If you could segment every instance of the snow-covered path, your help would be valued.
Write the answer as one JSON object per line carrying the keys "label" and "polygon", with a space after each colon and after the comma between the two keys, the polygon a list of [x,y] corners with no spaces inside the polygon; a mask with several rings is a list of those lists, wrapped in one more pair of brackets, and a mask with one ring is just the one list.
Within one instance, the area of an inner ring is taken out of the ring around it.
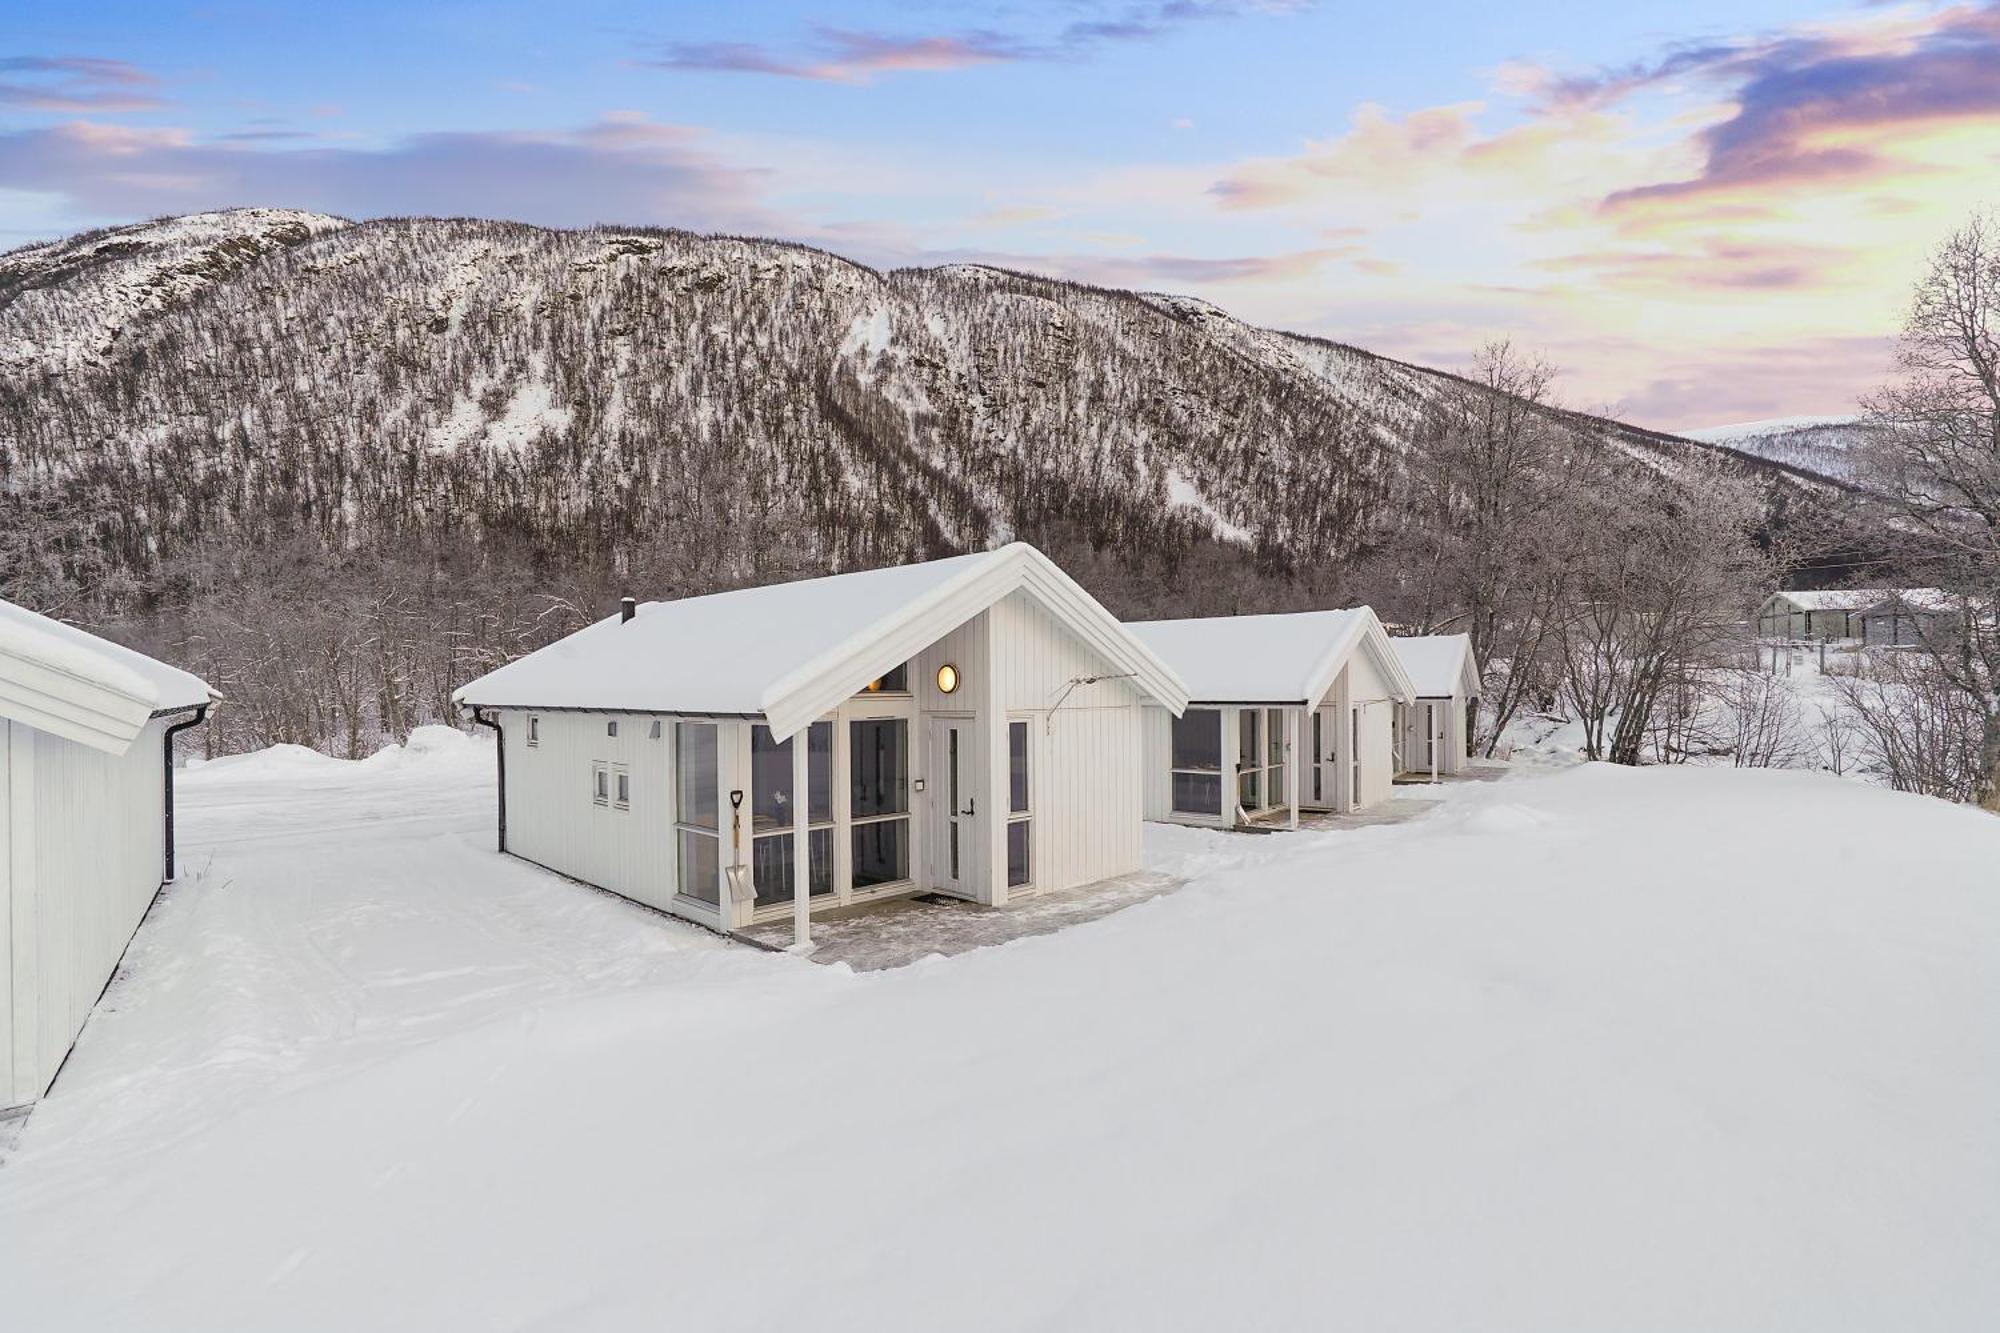
{"label": "snow-covered path", "polygon": [[441,744],[356,765],[270,754],[202,770],[186,782],[188,878],[143,931],[128,972],[0,1177],[0,1282],[9,1316],[34,1329],[769,1329],[790,1328],[1985,1329],[2000,1299],[2000,820],[1804,774],[1592,769],[1465,790],[1431,817],[1400,827],[1250,838],[1173,829],[1148,832],[1159,865],[1194,881],[1177,893],[1051,936],[868,976],[750,952],[492,855],[483,747]]}

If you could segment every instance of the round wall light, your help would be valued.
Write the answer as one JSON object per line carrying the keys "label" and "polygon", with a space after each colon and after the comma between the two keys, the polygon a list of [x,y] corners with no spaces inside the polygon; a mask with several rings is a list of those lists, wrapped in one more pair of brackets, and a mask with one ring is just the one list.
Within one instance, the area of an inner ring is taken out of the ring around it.
{"label": "round wall light", "polygon": [[936,679],[938,689],[941,693],[948,694],[955,692],[959,684],[959,673],[954,664],[946,663],[938,668]]}

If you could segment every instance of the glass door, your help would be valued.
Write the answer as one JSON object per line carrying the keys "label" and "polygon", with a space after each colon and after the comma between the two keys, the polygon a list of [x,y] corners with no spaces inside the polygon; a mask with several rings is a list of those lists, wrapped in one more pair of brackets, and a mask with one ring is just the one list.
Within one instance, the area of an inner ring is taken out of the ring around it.
{"label": "glass door", "polygon": [[974,731],[971,718],[958,716],[932,716],[927,719],[929,737],[928,758],[931,821],[928,854],[931,886],[943,892],[976,898],[979,860],[976,827],[978,812],[974,780]]}

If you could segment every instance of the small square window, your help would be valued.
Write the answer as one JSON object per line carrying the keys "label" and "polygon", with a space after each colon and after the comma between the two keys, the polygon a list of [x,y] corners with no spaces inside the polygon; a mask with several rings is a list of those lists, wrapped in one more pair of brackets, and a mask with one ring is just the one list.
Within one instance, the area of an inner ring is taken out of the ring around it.
{"label": "small square window", "polygon": [[618,734],[619,723],[615,720],[611,720],[607,722],[607,736],[615,738]]}
{"label": "small square window", "polygon": [[663,724],[662,720],[657,718],[652,720],[650,727],[649,738],[655,740],[661,739],[663,735]]}
{"label": "small square window", "polygon": [[527,720],[526,742],[527,746],[537,746],[539,742],[539,716],[530,715]]}

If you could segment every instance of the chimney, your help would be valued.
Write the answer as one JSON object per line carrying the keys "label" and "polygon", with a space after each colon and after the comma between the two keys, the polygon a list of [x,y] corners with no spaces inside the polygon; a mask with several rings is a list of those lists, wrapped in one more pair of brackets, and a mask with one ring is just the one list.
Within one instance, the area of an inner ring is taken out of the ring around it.
{"label": "chimney", "polygon": [[621,624],[630,622],[636,614],[637,604],[634,598],[628,596],[620,599],[620,614]]}

